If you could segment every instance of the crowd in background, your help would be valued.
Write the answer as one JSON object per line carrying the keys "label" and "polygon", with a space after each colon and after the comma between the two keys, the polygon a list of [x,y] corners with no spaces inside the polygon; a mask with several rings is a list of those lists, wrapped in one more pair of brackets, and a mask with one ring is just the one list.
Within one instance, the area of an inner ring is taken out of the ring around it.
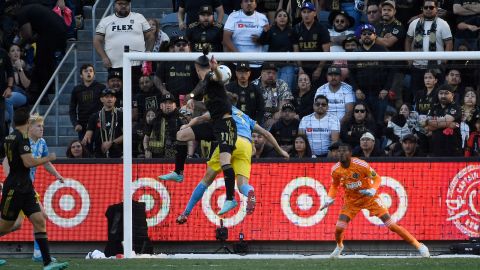
{"label": "crowd in background", "polygon": [[[334,52],[340,53],[406,51],[478,51],[480,30],[480,2],[459,0],[453,2],[432,0],[345,1],[241,0],[233,1],[205,0],[201,1],[181,0],[174,3],[180,23],[175,35],[167,36],[157,18],[146,19],[139,13],[131,12],[129,0],[115,0],[114,14],[101,20],[93,45],[109,73],[105,85],[96,81],[94,65],[86,64],[81,67],[80,74],[82,81],[72,92],[69,118],[80,139],[68,145],[67,157],[122,157],[122,99],[121,55],[127,38],[132,50],[151,52],[201,52],[207,48],[213,55],[217,52]],[[439,61],[330,61],[246,62],[226,63],[232,71],[232,79],[226,86],[238,108],[271,132],[282,147],[294,157],[335,157],[338,141],[352,145],[354,156],[367,157],[478,156],[480,152],[480,109],[477,103],[480,86],[479,62],[469,60]],[[200,86],[193,62],[171,61],[135,63],[132,72],[133,109],[132,113],[134,158],[173,158],[174,154],[175,135],[182,125],[206,111],[201,101],[189,100],[189,92]],[[29,91],[30,76],[23,76],[33,64],[23,46],[3,42],[7,47],[15,81],[14,86]],[[253,134],[256,158],[275,157],[275,152],[260,134]],[[189,144],[189,156],[208,158],[212,143],[201,141]],[[6,98],[7,119],[15,107],[25,105],[28,95],[13,91],[19,93]],[[135,15],[130,31],[120,25]]]}

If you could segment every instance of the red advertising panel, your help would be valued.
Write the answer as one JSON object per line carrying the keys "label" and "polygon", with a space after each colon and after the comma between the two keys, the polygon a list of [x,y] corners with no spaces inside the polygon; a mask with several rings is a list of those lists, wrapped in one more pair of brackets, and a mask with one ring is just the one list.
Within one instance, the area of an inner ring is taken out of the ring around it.
{"label": "red advertising panel", "polygon": [[[457,240],[480,236],[480,164],[463,162],[373,162],[369,164],[383,177],[379,193],[394,220],[406,228],[420,240]],[[339,193],[333,206],[323,211],[319,211],[330,186],[330,170],[333,163],[253,163],[250,183],[256,188],[257,206],[253,215],[245,215],[245,197],[237,192],[236,199],[242,202],[238,208],[224,218],[224,225],[229,228],[230,239],[235,240],[241,231],[247,240],[329,240],[333,240],[335,224],[341,207],[343,193]],[[109,205],[121,202],[123,198],[122,164],[56,164],[57,169],[68,179],[64,184],[57,182],[42,169],[38,170],[35,185],[48,215],[48,238],[53,241],[107,241],[107,221],[105,213]],[[145,202],[150,236],[152,240],[171,241],[196,241],[215,240],[215,228],[221,223],[216,214],[225,198],[223,178],[220,174],[198,203],[184,225],[177,225],[174,220],[184,209],[192,192],[202,178],[206,168],[205,164],[191,164],[186,166],[186,179],[181,183],[156,181],[156,176],[172,169],[172,164],[135,164],[133,171],[134,176],[133,189],[134,199]],[[369,216],[368,212],[360,212],[348,226],[346,240],[400,240],[397,235],[388,231],[378,218]],[[27,220],[20,231],[1,238],[0,241],[21,241],[33,239],[31,226]]]}

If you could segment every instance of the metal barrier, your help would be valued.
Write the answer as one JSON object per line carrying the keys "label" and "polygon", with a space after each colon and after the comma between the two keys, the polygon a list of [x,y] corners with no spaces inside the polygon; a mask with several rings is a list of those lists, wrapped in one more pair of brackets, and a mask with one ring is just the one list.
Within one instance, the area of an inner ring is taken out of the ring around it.
{"label": "metal barrier", "polygon": [[[94,40],[96,32],[96,10],[98,5],[101,1],[102,0],[97,0],[92,9],[92,45]],[[108,12],[112,12],[112,6],[114,2],[114,0],[110,0],[110,2],[105,11],[100,19],[102,19],[107,16]],[[95,67],[96,65],[96,51],[94,47],[93,46],[92,53],[92,63]]]}
{"label": "metal barrier", "polygon": [[[43,117],[46,119],[54,105],[56,105],[55,109],[55,116],[57,120],[59,116],[59,108],[57,102],[65,87],[72,77],[73,76],[75,86],[77,83],[78,76],[74,76],[74,75],[78,69],[78,56],[77,47],[75,43],[70,46],[70,47],[52,75],[50,79],[35,103],[30,112],[31,114],[35,112],[39,112],[39,106],[42,99],[45,95],[53,82],[55,80],[55,96],[53,100],[47,109]],[[74,58],[74,65],[67,77],[63,83],[60,88],[59,74],[66,61],[71,54]],[[59,122],[58,119],[55,123],[55,141],[58,146],[58,138]]]}

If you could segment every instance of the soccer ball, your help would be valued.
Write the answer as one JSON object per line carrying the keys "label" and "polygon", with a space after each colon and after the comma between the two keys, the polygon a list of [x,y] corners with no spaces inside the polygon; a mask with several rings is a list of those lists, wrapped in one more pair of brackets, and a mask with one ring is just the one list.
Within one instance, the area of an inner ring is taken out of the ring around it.
{"label": "soccer ball", "polygon": [[232,77],[232,73],[230,69],[225,65],[222,65],[218,66],[218,69],[222,75],[221,81],[220,82],[224,84],[229,82]]}

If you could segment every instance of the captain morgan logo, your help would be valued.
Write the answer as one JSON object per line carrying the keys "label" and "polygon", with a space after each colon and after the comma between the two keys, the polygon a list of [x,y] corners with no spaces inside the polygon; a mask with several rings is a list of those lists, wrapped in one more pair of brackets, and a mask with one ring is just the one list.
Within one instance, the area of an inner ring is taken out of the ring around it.
{"label": "captain morgan logo", "polygon": [[480,166],[472,166],[467,167],[462,170],[454,177],[449,186],[446,201],[448,216],[447,221],[451,221],[462,233],[470,237],[480,237],[480,170]]}

